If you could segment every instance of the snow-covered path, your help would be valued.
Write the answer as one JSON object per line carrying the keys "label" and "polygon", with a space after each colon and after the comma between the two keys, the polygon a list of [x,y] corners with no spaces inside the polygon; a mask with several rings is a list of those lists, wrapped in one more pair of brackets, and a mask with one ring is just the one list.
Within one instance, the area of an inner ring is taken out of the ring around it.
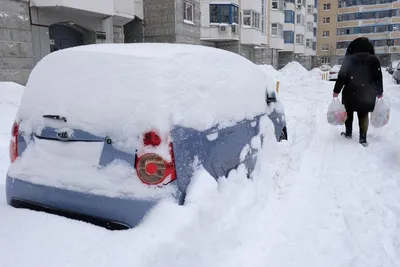
{"label": "snow-covered path", "polygon": [[328,125],[325,114],[331,98],[333,82],[322,81],[299,70],[294,74],[282,77],[277,73],[270,73],[281,81],[280,98],[285,106],[290,141],[279,144],[269,141],[267,150],[261,154],[259,172],[253,181],[247,180],[240,170],[227,179],[220,179],[217,183],[205,173],[198,173],[188,199],[188,205],[181,207],[168,200],[160,204],[138,228],[121,232],[111,232],[86,224],[46,214],[23,210],[16,210],[5,205],[4,189],[0,184],[0,266],[53,266],[136,266],[172,266],[181,267],[213,266],[330,267],[400,267],[400,145],[397,141],[400,134],[400,85],[395,85],[385,71],[385,96],[392,105],[390,123],[382,129],[370,128],[368,137],[369,147],[365,148],[358,144],[357,118],[354,120],[354,140],[343,139],[340,135],[342,128]]}

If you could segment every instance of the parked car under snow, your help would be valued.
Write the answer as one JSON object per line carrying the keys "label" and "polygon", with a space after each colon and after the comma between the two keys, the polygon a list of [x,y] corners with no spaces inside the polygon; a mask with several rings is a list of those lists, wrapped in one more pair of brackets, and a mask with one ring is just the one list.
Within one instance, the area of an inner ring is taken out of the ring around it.
{"label": "parked car under snow", "polygon": [[243,163],[250,178],[257,160],[257,154],[265,143],[268,124],[277,141],[288,138],[283,108],[275,96],[274,91],[267,88],[267,78],[258,67],[246,59],[233,53],[209,47],[172,44],[98,44],[61,50],[48,55],[35,66],[28,81],[12,131],[10,150],[11,161],[6,180],[6,195],[8,204],[15,207],[39,210],[89,222],[110,229],[126,229],[136,226],[147,212],[161,199],[174,196],[180,204],[184,204],[186,191],[194,172],[199,168],[203,168],[215,178],[227,176],[230,171]]}
{"label": "parked car under snow", "polygon": [[329,71],[329,80],[332,81],[336,81],[338,77],[339,72],[341,67],[341,65],[334,65]]}

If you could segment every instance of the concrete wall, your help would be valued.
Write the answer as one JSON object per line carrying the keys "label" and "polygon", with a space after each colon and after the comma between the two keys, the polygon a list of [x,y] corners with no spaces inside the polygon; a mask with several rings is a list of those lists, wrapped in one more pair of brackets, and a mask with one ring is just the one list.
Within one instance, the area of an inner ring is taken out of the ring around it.
{"label": "concrete wall", "polygon": [[176,42],[179,43],[197,44],[201,44],[200,37],[200,30],[201,26],[200,17],[200,0],[187,0],[194,5],[194,25],[184,22],[183,0],[176,0],[176,38],[177,38]]}
{"label": "concrete wall", "polygon": [[275,67],[277,67],[278,64],[277,59],[277,50],[269,48],[265,48],[261,49],[254,49],[254,55],[253,62],[256,64],[264,65],[265,64],[271,65]]}
{"label": "concrete wall", "polygon": [[144,32],[143,21],[138,19],[136,19],[128,23],[123,26],[124,30],[124,42],[127,43],[137,43],[144,42]]}
{"label": "concrete wall", "polygon": [[239,54],[239,42],[237,41],[229,41],[225,42],[216,42],[215,47],[221,49],[225,50]]}
{"label": "concrete wall", "polygon": [[176,43],[176,38],[175,13],[176,5],[175,0],[144,0],[144,22],[145,32],[144,36],[145,42],[161,42]]}
{"label": "concrete wall", "polygon": [[299,56],[297,59],[297,60],[302,66],[308,70],[311,70],[312,66],[312,57],[310,56]]}
{"label": "concrete wall", "polygon": [[30,28],[29,17],[28,0],[0,0],[0,81],[13,81],[21,84],[25,84],[29,76],[29,74],[34,64],[33,60],[32,39]]}
{"label": "concrete wall", "polygon": [[123,27],[115,26],[113,28],[113,42],[116,43],[124,43],[124,31]]}
{"label": "concrete wall", "polygon": [[295,52],[279,52],[278,55],[278,69],[280,69],[282,68],[288,63],[295,60],[294,53]]}

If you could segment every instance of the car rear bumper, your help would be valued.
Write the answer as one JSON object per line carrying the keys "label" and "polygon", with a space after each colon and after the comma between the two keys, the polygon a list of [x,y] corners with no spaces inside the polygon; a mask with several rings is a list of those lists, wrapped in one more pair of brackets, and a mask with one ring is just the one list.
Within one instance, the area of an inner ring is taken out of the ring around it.
{"label": "car rear bumper", "polygon": [[73,219],[84,221],[109,229],[118,230],[132,228],[139,224],[148,211],[157,204],[157,200],[148,200],[119,198],[115,198],[78,192],[41,185],[36,184],[17,179],[7,176],[6,181],[6,193],[7,203],[12,206],[18,208],[28,208],[34,210],[43,211]]}
{"label": "car rear bumper", "polygon": [[337,74],[336,74],[331,75],[330,73],[329,78],[329,80],[337,80],[338,76]]}

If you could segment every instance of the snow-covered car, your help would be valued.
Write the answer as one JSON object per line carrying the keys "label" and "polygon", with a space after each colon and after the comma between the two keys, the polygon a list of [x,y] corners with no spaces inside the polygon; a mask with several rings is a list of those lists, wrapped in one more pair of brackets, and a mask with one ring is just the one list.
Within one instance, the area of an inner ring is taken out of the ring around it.
{"label": "snow-covered car", "polygon": [[400,61],[397,60],[395,61],[390,62],[390,63],[386,69],[390,74],[394,74],[395,71],[397,66],[400,62]]}
{"label": "snow-covered car", "polygon": [[325,64],[324,64],[320,66],[320,70],[325,71],[329,71],[331,68],[329,65]]}
{"label": "snow-covered car", "polygon": [[85,221],[111,229],[125,229],[135,227],[143,217],[159,200],[173,196],[179,204],[184,204],[186,191],[194,173],[202,167],[215,178],[226,177],[230,171],[244,165],[250,178],[257,161],[257,153],[264,144],[269,128],[274,142],[288,139],[283,106],[275,97],[274,88],[267,88],[268,80],[260,68],[243,57],[227,51],[209,47],[172,44],[98,44],[65,49],[52,53],[37,63],[30,76],[12,130],[12,139],[10,145],[10,164],[6,179],[6,195],[8,204],[14,207],[43,211]]}
{"label": "snow-covered car", "polygon": [[340,71],[341,65],[335,65],[330,69],[329,74],[329,80],[332,81],[337,80],[339,71]]}
{"label": "snow-covered car", "polygon": [[394,80],[395,80],[397,84],[400,84],[400,62],[393,68],[393,72],[392,76]]}

